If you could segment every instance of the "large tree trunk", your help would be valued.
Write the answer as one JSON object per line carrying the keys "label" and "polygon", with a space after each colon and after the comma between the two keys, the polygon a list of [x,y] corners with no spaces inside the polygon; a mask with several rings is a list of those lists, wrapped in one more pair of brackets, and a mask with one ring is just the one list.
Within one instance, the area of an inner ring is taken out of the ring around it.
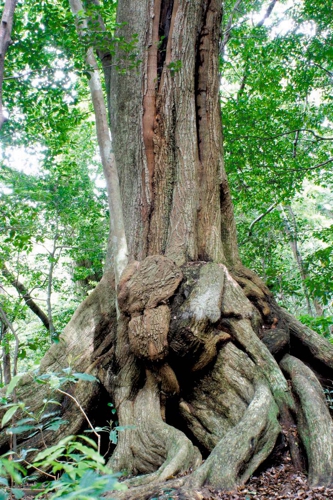
{"label": "large tree trunk", "polygon": [[140,260],[148,255],[164,254],[179,265],[188,261],[211,260],[235,265],[239,262],[232,205],[223,163],[222,146],[222,134],[218,94],[219,86],[218,54],[222,11],[220,1],[147,1],[120,2],[118,21],[127,23],[121,32],[128,40],[134,33],[138,34],[138,59],[143,61],[139,68],[122,75],[114,71],[111,77],[111,123],[113,127],[114,146],[119,171],[130,258]]}
{"label": "large tree trunk", "polygon": [[[122,74],[113,69],[107,78],[115,157],[118,168],[130,263],[121,276],[118,289],[119,318],[115,313],[113,280],[108,271],[96,289],[81,306],[62,336],[62,344],[53,346],[42,362],[41,370],[56,370],[65,366],[69,352],[74,351],[75,368],[97,374],[105,391],[115,404],[120,426],[129,426],[119,434],[118,444],[110,459],[111,468],[136,476],[127,482],[134,489],[125,493],[125,498],[145,498],[147,489],[184,472],[194,471],[174,482],[189,490],[205,484],[228,490],[244,482],[272,452],[279,437],[285,436],[295,466],[302,467],[302,448],[306,452],[310,483],[326,485],[332,483],[332,424],[319,380],[333,378],[333,346],[279,308],[268,290],[258,277],[242,266],[238,253],[232,203],[223,163],[222,134],[220,115],[218,53],[222,12],[221,2],[216,0],[120,0],[118,13],[121,35],[128,39],[136,32],[139,66]],[[103,399],[96,385],[76,386],[76,395],[87,412],[94,412]],[[61,413],[70,421],[66,432],[77,432],[85,422],[69,401],[62,401]],[[17,390],[25,398],[27,389],[36,404],[43,396],[27,381]],[[46,441],[54,440],[54,434],[45,433]],[[105,72],[111,68],[106,54]],[[3,432],[0,443],[5,447],[6,439]]]}

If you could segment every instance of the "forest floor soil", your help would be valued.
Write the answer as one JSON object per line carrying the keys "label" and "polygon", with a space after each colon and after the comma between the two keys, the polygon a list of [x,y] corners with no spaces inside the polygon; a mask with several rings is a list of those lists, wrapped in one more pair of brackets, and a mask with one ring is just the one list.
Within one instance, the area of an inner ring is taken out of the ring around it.
{"label": "forest floor soil", "polygon": [[230,500],[290,500],[296,499],[301,500],[333,500],[333,488],[321,487],[309,487],[306,475],[295,470],[291,462],[289,455],[285,455],[279,465],[273,465],[253,476],[245,485],[238,488],[234,491],[227,492],[214,490],[207,487],[202,488],[189,496],[184,490],[174,491],[165,491],[164,494],[156,493],[142,500]]}

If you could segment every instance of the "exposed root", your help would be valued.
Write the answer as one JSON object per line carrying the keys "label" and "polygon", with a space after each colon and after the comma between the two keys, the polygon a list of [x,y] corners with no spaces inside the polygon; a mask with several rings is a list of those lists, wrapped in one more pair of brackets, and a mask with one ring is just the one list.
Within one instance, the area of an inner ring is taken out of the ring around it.
{"label": "exposed root", "polygon": [[246,320],[242,320],[238,321],[234,320],[229,320],[228,322],[233,336],[242,346],[245,351],[254,362],[268,382],[275,400],[280,408],[287,407],[294,410],[294,402],[291,396],[288,385],[276,361],[267,348],[258,338],[252,329],[250,321]]}
{"label": "exposed root", "polygon": [[232,320],[229,322],[232,333],[234,337],[242,346],[249,356],[260,369],[261,372],[269,384],[275,400],[278,405],[282,424],[291,454],[292,460],[296,470],[303,470],[303,463],[297,441],[297,436],[293,430],[294,422],[292,415],[296,412],[295,403],[289,389],[287,382],[276,361],[263,342],[261,342],[252,329],[251,321],[245,320],[238,321]]}
{"label": "exposed root", "polygon": [[309,483],[313,486],[328,486],[332,485],[333,477],[333,426],[331,417],[327,407],[324,394],[321,385],[311,369],[302,362],[293,356],[287,355],[282,360],[280,365],[285,372],[290,376],[293,389],[297,396],[299,401],[297,415],[297,423],[300,436],[307,454],[308,464]]}
{"label": "exposed root", "polygon": [[[148,500],[152,498],[166,498],[170,500],[173,498],[172,494],[173,490],[177,491],[185,484],[185,477],[179,478],[164,482],[160,482],[157,484],[145,484],[140,486],[132,487],[124,491],[113,491],[107,494],[105,498],[111,498],[114,500]],[[194,500],[202,500],[202,496],[197,496],[194,491],[193,495],[186,487],[186,493],[190,495],[185,497]]]}
{"label": "exposed root", "polygon": [[207,451],[211,452],[218,443],[242,418],[254,396],[254,382],[257,378],[255,365],[246,354],[230,342],[222,347],[213,366],[207,375],[201,377],[195,384],[193,389],[184,395],[180,403],[180,412],[187,426],[199,442]]}
{"label": "exposed root", "polygon": [[279,356],[281,357],[281,354],[289,352],[290,342],[290,336],[289,332],[283,329],[277,328],[272,329],[264,330],[264,334],[261,337],[262,342],[264,343],[270,352],[274,357]]}
{"label": "exposed root", "polygon": [[[151,372],[146,371],[147,378],[145,385],[139,392],[132,404],[132,412],[134,428],[131,430],[130,451],[131,456],[126,456],[132,472],[141,472],[148,471],[160,464],[159,468],[154,472],[127,480],[125,484],[131,487],[162,482],[199,465],[201,461],[201,456],[198,450],[184,434],[177,429],[166,424],[162,419],[160,409],[160,401],[156,378]],[[123,462],[116,456],[120,452],[116,450],[115,454],[118,464],[113,457],[109,464],[113,469]]]}
{"label": "exposed root", "polygon": [[[204,484],[211,485],[215,488],[232,489],[236,486],[245,482],[258,467],[271,453],[281,429],[277,420],[278,410],[271,393],[266,384],[259,382],[255,386],[254,396],[243,417],[232,429],[227,432],[214,449],[204,464],[203,464],[188,476],[165,482],[175,468],[169,469],[170,465],[173,465],[173,461],[167,463],[154,473],[125,481],[124,483],[129,487],[128,491],[110,494],[113,498],[131,500],[142,500],[150,498],[152,494],[158,498],[164,491],[168,491],[171,499],[172,490],[182,487],[187,494],[186,498],[201,498],[194,492]],[[158,491],[153,489],[158,487]]]}
{"label": "exposed root", "polygon": [[241,265],[234,269],[231,274],[237,282],[242,288],[244,293],[248,299],[256,305],[261,312],[264,317],[269,318],[271,314],[271,310],[270,303],[272,299],[272,294],[262,280],[252,271],[242,265]]}
{"label": "exposed root", "polygon": [[319,362],[322,369],[326,367],[327,375],[331,377],[333,376],[333,345],[324,338],[303,324],[282,308],[279,308],[280,313],[287,325],[290,331],[291,339],[292,344],[296,343],[297,352],[294,353],[299,357],[303,353],[298,352],[305,347],[308,352],[308,356],[311,360],[311,364],[315,361]]}
{"label": "exposed root", "polygon": [[271,452],[275,444],[277,437],[281,430],[277,418],[278,410],[271,393],[266,385],[259,382],[256,387],[255,394],[253,399],[240,422],[224,436],[207,459],[188,479],[186,483],[191,489],[207,484],[213,485],[215,488],[232,489],[239,484],[243,484]]}

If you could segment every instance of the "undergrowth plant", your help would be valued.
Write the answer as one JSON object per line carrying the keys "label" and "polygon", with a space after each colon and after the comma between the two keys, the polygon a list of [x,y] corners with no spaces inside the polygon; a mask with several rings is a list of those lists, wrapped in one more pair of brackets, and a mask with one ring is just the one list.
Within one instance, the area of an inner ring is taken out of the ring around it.
{"label": "undergrowth plant", "polygon": [[79,436],[68,436],[62,440],[56,445],[48,448],[37,455],[34,465],[40,469],[50,469],[54,475],[54,480],[47,485],[43,493],[37,496],[42,499],[46,493],[55,492],[47,498],[51,500],[62,499],[77,499],[84,500],[101,498],[101,495],[109,491],[115,490],[126,489],[123,485],[118,482],[119,474],[112,474],[109,469],[105,466],[105,460],[97,450],[97,446],[95,442],[86,436],[81,435]]}
{"label": "undergrowth plant", "polygon": [[[33,413],[25,403],[17,400],[15,389],[20,381],[21,375],[14,376],[7,388],[5,396],[1,399],[2,407],[6,409],[1,422],[2,427],[9,425],[5,430],[10,437],[11,449],[6,456],[0,457],[0,483],[4,488],[3,492],[0,491],[0,500],[7,500],[11,495],[18,499],[22,497],[22,489],[13,487],[15,485],[21,485],[24,480],[32,480],[34,473],[48,477],[49,481],[43,484],[43,492],[37,496],[42,499],[46,493],[49,500],[63,499],[88,500],[99,499],[104,493],[117,489],[125,489],[118,481],[119,474],[113,474],[105,465],[105,460],[101,453],[101,432],[107,432],[109,436],[110,448],[111,444],[116,444],[118,433],[121,427],[116,426],[112,419],[106,427],[94,427],[78,400],[68,390],[68,386],[81,380],[88,382],[99,382],[92,374],[74,372],[71,365],[57,373],[46,373],[35,377],[36,383],[49,385],[52,397],[44,399],[41,409],[37,413]],[[75,436],[68,436],[52,447],[47,447],[44,437],[45,431],[55,431],[67,421],[59,417],[53,405],[61,405],[54,397],[55,393],[59,393],[70,398],[84,416],[89,427],[87,431],[93,434],[97,442],[85,435]],[[40,432],[44,445],[44,450],[40,451],[32,463],[28,459],[28,454],[36,449],[22,449],[18,452],[13,437],[23,432],[30,437]],[[33,475],[27,475],[26,469],[31,470]],[[116,413],[110,402],[112,414]],[[20,418],[16,419],[18,413]]]}

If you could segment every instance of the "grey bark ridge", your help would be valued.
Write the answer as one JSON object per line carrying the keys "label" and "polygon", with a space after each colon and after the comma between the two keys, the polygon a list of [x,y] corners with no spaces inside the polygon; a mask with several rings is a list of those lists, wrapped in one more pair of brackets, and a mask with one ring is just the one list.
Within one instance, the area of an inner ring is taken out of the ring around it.
{"label": "grey bark ridge", "polygon": [[286,355],[282,360],[280,364],[281,368],[287,373],[291,380],[293,390],[297,396],[299,402],[297,405],[297,424],[299,433],[306,451],[308,462],[308,477],[309,483],[313,486],[332,486],[333,482],[333,425],[331,416],[328,408],[323,390],[318,380],[311,369],[298,359],[290,355]]}
{"label": "grey bark ridge", "polygon": [[223,490],[232,490],[238,485],[244,483],[271,452],[281,429],[277,419],[278,409],[270,391],[265,384],[257,383],[255,389],[255,394],[243,417],[238,424],[231,429],[220,441],[209,456],[203,465],[198,468],[188,479],[189,487],[197,487],[207,483]]}

